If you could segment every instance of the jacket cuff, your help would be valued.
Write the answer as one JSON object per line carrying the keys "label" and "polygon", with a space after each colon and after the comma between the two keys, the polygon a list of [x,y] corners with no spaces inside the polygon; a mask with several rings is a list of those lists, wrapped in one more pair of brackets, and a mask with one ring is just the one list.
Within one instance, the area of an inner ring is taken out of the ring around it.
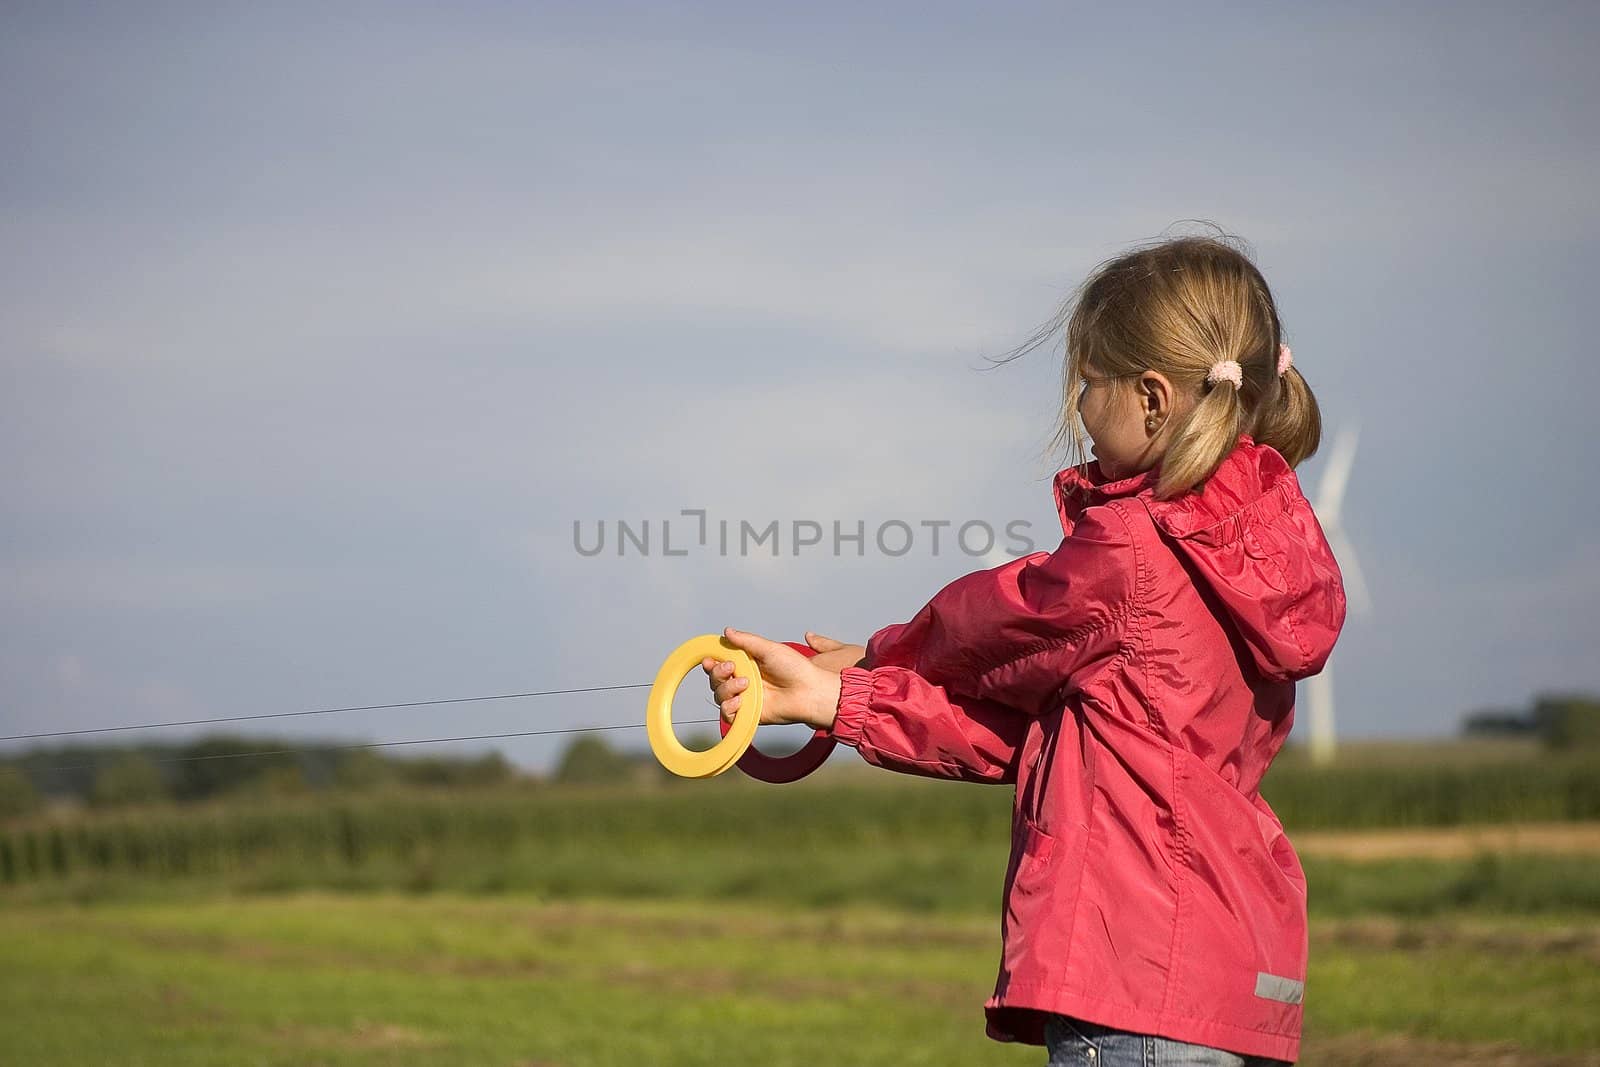
{"label": "jacket cuff", "polygon": [[840,695],[834,722],[829,734],[840,743],[853,747],[859,746],[873,691],[873,675],[871,670],[855,667],[844,667],[840,673]]}

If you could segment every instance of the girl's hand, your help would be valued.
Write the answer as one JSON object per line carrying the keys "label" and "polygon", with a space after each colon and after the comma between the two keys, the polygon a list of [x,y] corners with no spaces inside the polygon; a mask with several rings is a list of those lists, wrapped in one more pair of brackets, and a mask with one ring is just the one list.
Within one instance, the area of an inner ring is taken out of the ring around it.
{"label": "girl's hand", "polygon": [[[832,728],[839,700],[840,682],[837,672],[816,666],[814,661],[786,646],[751,633],[725,628],[723,636],[729,643],[750,655],[759,669],[764,687],[761,724],[801,723],[822,730]],[[706,657],[702,662],[725,721],[732,722],[740,703],[740,694],[749,686],[746,679],[733,677],[733,663]]]}
{"label": "girl's hand", "polygon": [[866,655],[865,647],[858,644],[848,644],[808,631],[805,636],[807,645],[819,654],[811,659],[812,664],[837,674],[845,667],[862,666]]}

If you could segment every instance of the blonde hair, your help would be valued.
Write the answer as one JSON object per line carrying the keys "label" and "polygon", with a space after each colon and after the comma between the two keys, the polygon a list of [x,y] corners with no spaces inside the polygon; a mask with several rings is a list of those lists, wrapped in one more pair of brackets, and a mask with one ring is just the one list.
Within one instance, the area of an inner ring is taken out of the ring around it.
{"label": "blonde hair", "polygon": [[[1294,365],[1280,378],[1277,368],[1282,329],[1269,286],[1238,240],[1219,232],[1217,236],[1190,236],[1163,240],[1104,262],[1069,296],[1056,316],[1010,355],[992,362],[1006,362],[1042,344],[1065,326],[1062,410],[1049,446],[1054,455],[1070,443],[1078,464],[1084,463],[1084,438],[1078,419],[1078,395],[1087,362],[1103,375],[1126,378],[1152,369],[1168,377],[1176,388],[1198,398],[1186,411],[1180,410],[1161,464],[1155,495],[1165,500],[1197,486],[1213,473],[1245,433],[1280,452],[1292,468],[1313,454],[1321,441],[1321,414],[1308,382]],[[1243,374],[1239,384],[1206,381],[1212,366],[1220,360],[1236,360]]]}

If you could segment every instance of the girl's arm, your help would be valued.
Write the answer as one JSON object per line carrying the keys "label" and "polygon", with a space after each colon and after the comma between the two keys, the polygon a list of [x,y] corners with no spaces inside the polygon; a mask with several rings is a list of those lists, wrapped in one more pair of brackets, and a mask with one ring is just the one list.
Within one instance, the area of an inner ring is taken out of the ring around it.
{"label": "girl's arm", "polygon": [[[1052,709],[1067,692],[1072,676],[1118,656],[1127,637],[1137,589],[1138,559],[1130,530],[1115,507],[1096,507],[1086,510],[1071,533],[1053,553],[1037,553],[959,578],[942,589],[909,621],[880,629],[867,640],[865,666],[873,672],[893,668],[912,672],[931,685],[1035,716]],[[886,682],[880,690],[878,706],[902,688]]]}
{"label": "girl's arm", "polygon": [[[993,701],[954,695],[905,668],[887,666],[870,669],[847,664],[835,672],[785,645],[730,627],[723,631],[724,640],[752,656],[761,674],[761,723],[805,723],[857,749],[867,762],[903,773],[980,782],[1016,782],[1017,756],[1030,719]],[[734,721],[750,681],[733,675],[733,663],[708,657],[701,664],[711,677],[713,693],[725,720]]]}
{"label": "girl's arm", "polygon": [[[963,577],[945,587],[909,622],[880,630],[867,642],[866,666],[846,666],[836,676],[787,647],[729,627],[723,636],[757,660],[765,686],[762,722],[806,722],[856,747],[869,762],[915,774],[983,781],[1015,781],[1015,762],[1030,718],[1057,707],[1084,675],[1116,659],[1125,648],[1137,590],[1138,558],[1127,525],[1113,507],[1089,508],[1056,552],[1036,554]],[[732,716],[744,681],[724,680],[716,690],[726,719]]]}
{"label": "girl's arm", "polygon": [[830,733],[840,742],[855,748],[867,763],[901,773],[982,783],[1016,783],[1018,754],[1029,720],[1013,709],[992,702],[950,694],[911,671],[895,667],[845,667],[840,673],[840,696]]}

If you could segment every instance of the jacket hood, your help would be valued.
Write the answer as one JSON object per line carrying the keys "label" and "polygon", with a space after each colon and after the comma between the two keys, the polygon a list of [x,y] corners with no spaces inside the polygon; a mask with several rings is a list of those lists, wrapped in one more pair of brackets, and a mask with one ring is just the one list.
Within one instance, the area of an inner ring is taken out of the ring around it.
{"label": "jacket hood", "polygon": [[1322,671],[1344,622],[1347,606],[1340,570],[1320,525],[1286,460],[1274,449],[1244,435],[1211,477],[1194,489],[1166,502],[1153,496],[1160,467],[1126,479],[1107,481],[1097,462],[1060,471],[1054,479],[1055,498],[1065,532],[1069,535],[1085,508],[1120,498],[1134,498],[1146,509],[1163,542],[1175,552],[1216,609],[1225,612],[1264,678],[1294,681]]}

